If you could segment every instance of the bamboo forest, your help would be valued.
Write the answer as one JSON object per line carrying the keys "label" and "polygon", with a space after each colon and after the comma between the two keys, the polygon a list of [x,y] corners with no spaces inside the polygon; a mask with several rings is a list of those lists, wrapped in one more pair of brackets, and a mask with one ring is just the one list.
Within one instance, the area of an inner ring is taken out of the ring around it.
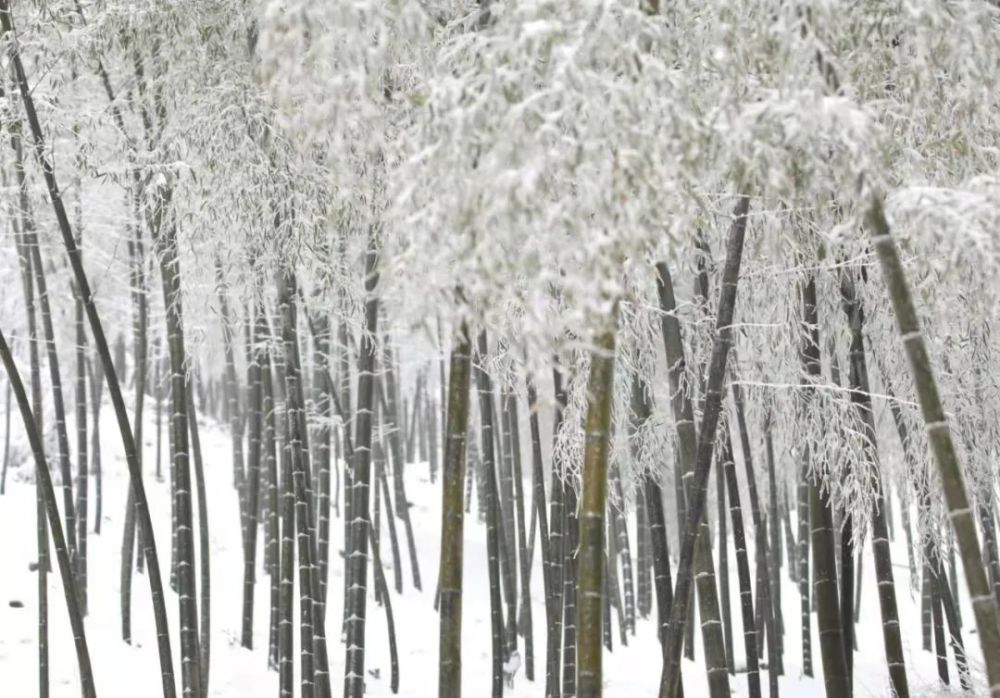
{"label": "bamboo forest", "polygon": [[991,329],[1000,316],[1000,2],[993,0],[61,0],[0,0],[0,695],[4,698],[424,698],[729,698],[1000,697],[1000,346]]}

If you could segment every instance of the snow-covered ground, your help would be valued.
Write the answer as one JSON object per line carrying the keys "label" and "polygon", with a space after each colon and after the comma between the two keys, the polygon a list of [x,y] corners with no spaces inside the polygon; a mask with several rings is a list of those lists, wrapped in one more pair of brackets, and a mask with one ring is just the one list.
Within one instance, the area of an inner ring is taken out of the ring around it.
{"label": "snow-covered ground", "polygon": [[[156,697],[161,690],[148,584],[144,575],[133,583],[133,646],[121,642],[119,599],[119,564],[127,479],[117,429],[109,406],[102,413],[102,443],[104,447],[104,510],[101,535],[89,537],[89,613],[86,626],[99,697],[108,698]],[[212,554],[212,634],[210,696],[277,696],[278,676],[267,669],[268,599],[267,576],[258,575],[254,651],[239,647],[243,569],[236,493],[233,487],[229,436],[221,426],[204,421],[201,428],[208,495]],[[28,564],[35,560],[35,493],[25,467],[9,476],[7,493],[0,501],[0,695],[15,698],[37,696],[37,581]],[[414,591],[406,550],[403,544],[405,592],[392,598],[400,655],[400,696],[429,696],[437,693],[438,619],[432,605],[439,556],[440,484],[430,484],[426,465],[412,465],[406,474],[424,591]],[[490,635],[485,532],[472,515],[466,519],[463,638],[463,695],[488,696],[490,681]],[[605,696],[656,696],[661,664],[653,622],[641,619],[626,648],[619,644],[615,617],[615,650],[604,659]],[[873,567],[867,546],[857,649],[855,656],[855,696],[889,696]],[[901,534],[894,547],[897,587],[911,696],[941,695],[933,655],[922,651],[918,594],[910,589]],[[76,661],[58,574],[49,575],[51,678],[52,698],[79,696]],[[785,576],[783,582],[785,623],[785,675],[780,678],[781,694],[786,697],[823,695],[822,680],[801,676],[799,597]],[[334,696],[341,692],[344,648],[338,639],[343,587],[342,520],[332,520],[328,635]],[[370,599],[368,609],[367,692],[373,696],[390,696],[388,643],[383,610]],[[151,476],[155,433],[151,421],[146,427],[146,479],[165,579],[170,551],[169,485]],[[544,692],[544,615],[540,564],[537,554],[531,582],[535,624],[536,682],[526,681],[523,664],[508,696],[541,696]],[[983,694],[981,658],[968,604],[962,604],[965,636],[979,695]],[[702,665],[684,661],[685,695],[691,698],[707,694]],[[744,663],[735,594],[735,561],[732,557],[736,658],[737,667]],[[178,653],[176,595],[167,590],[174,653]],[[822,675],[815,615],[812,623],[815,671]],[[734,694],[747,695],[746,675],[739,674],[731,680]],[[390,558],[387,534],[383,531],[383,557]],[[21,437],[16,414],[12,425],[15,440]],[[952,682],[958,683],[951,664]]]}

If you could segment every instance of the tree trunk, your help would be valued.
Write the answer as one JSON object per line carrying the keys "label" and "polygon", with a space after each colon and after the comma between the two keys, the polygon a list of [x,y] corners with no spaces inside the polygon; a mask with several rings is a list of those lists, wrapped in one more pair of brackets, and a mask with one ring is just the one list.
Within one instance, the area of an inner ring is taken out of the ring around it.
{"label": "tree trunk", "polygon": [[[895,590],[887,521],[887,501],[883,493],[881,467],[877,449],[876,430],[871,400],[869,379],[863,339],[864,311],[852,279],[845,270],[841,277],[841,291],[851,330],[849,383],[851,400],[857,411],[861,424],[868,467],[872,469],[875,492],[875,509],[872,515],[872,546],[883,629],[883,640],[892,687],[897,698],[908,698],[908,687]],[[845,616],[850,616],[850,607],[841,610]]]}
{"label": "tree trunk", "polygon": [[186,353],[184,339],[182,297],[176,231],[171,221],[162,227],[157,225],[158,234],[155,240],[159,257],[166,312],[167,340],[170,361],[171,383],[171,457],[175,477],[174,504],[177,519],[178,565],[177,574],[178,582],[183,694],[185,698],[200,698],[202,694],[196,594],[194,575],[194,550],[192,496],[188,437],[189,419],[186,395]]}
{"label": "tree trunk", "polygon": [[[173,698],[175,690],[166,613],[159,569],[147,502],[127,414],[101,321],[95,306],[52,166],[46,157],[44,138],[20,55],[15,42],[10,52],[10,58],[32,136],[35,154],[43,174],[52,205],[73,272],[75,282],[85,306],[96,348],[102,360],[124,447],[125,456],[140,512],[140,518],[144,532],[145,554],[148,564],[163,688],[165,698]],[[0,26],[5,34],[14,34],[9,0],[0,0]]]}
{"label": "tree trunk", "polygon": [[[43,449],[41,435],[19,373],[4,335],[0,331],[0,357],[15,395],[35,463],[37,483],[40,498],[44,503],[42,514],[47,516],[51,531],[70,621],[81,679],[81,687],[84,698],[96,698],[96,692],[84,625],[83,615],[79,604],[80,594],[74,579],[66,542],[60,521],[57,502]],[[47,695],[48,689],[47,674],[43,674],[40,686],[40,695]],[[40,584],[45,584],[43,561],[39,559]],[[39,530],[44,531],[44,523]]]}
{"label": "tree trunk", "polygon": [[507,659],[503,633],[504,628],[499,560],[501,554],[498,530],[500,519],[495,467],[492,404],[492,388],[490,378],[483,365],[488,346],[485,331],[479,334],[473,362],[479,403],[481,426],[483,490],[487,511],[487,549],[491,615],[492,669],[492,697],[499,698],[503,693],[503,666]]}
{"label": "tree trunk", "polygon": [[207,497],[199,429],[192,387],[189,383],[185,391],[189,415],[190,439],[198,504],[200,579],[200,619],[199,630],[200,670],[202,698],[208,697],[211,639],[211,584],[209,530],[207,507]]}
{"label": "tree trunk", "polygon": [[[392,433],[390,440],[393,458],[393,477],[395,496],[395,515],[403,521],[406,535],[414,588],[421,591],[421,580],[414,536],[405,489],[403,473],[405,467],[401,442],[401,434],[398,427]],[[396,408],[398,404],[398,387],[395,375],[393,360],[393,353],[387,337],[384,346],[385,368],[388,382],[386,388],[388,407],[386,417],[391,420],[390,424],[395,423]]]}
{"label": "tree trunk", "polygon": [[[279,620],[281,591],[279,587],[279,580],[281,561],[279,534],[279,487],[277,462],[276,407],[270,350],[269,346],[263,349],[262,365],[263,407],[264,426],[263,433],[263,452],[267,486],[266,490],[265,565],[268,571],[270,588],[269,639],[269,666],[274,669],[279,669]],[[266,317],[261,312],[261,321],[271,338]]]}
{"label": "tree trunk", "polygon": [[611,408],[613,400],[617,303],[607,321],[609,326],[599,335],[591,354],[586,423],[581,505],[577,608],[577,690],[580,698],[594,698],[602,695],[602,646],[604,542],[605,528],[604,516],[606,500],[608,455],[611,438]]}
{"label": "tree trunk", "polygon": [[103,504],[103,486],[100,433],[100,415],[102,403],[103,373],[98,356],[94,356],[92,361],[88,365],[88,376],[91,398],[91,440],[90,444],[91,462],[90,470],[94,473],[95,495],[94,532],[98,536],[101,532]]}
{"label": "tree trunk", "polygon": [[[318,313],[317,331],[313,332],[314,362],[314,374],[317,393],[316,410],[319,421],[316,430],[315,444],[317,453],[316,462],[318,481],[317,512],[318,519],[317,546],[319,581],[318,599],[322,613],[325,618],[329,571],[331,457],[331,435],[330,422],[332,413],[331,396],[329,377],[330,337],[330,324],[325,314]],[[312,328],[311,315],[306,311]]]}
{"label": "tree trunk", "polygon": [[754,614],[754,603],[741,502],[731,441],[727,424],[722,431],[723,445],[721,469],[726,481],[736,554],[737,570],[745,652],[747,664],[746,668],[748,688],[748,693],[751,698],[760,698],[761,694],[759,670],[759,639]]}
{"label": "tree trunk", "polygon": [[[654,586],[656,595],[658,636],[661,643],[661,654],[665,656],[668,622],[673,600],[673,592],[669,562],[669,549],[661,487],[653,472],[645,471],[641,477],[641,493],[636,497],[644,502],[649,523],[654,573]],[[631,405],[636,431],[649,420],[652,414],[652,399],[647,386],[640,376],[635,375],[632,382]],[[683,698],[683,682],[679,681],[676,696]]]}
{"label": "tree trunk", "polygon": [[372,419],[374,404],[374,374],[376,354],[375,340],[377,329],[378,301],[375,293],[378,282],[377,252],[374,236],[365,255],[365,332],[362,336],[359,353],[355,449],[351,488],[351,534],[347,565],[346,628],[347,633],[344,694],[345,698],[361,698],[364,692],[365,667],[365,631],[367,600],[367,570],[371,449],[372,445]]}
{"label": "tree trunk", "polygon": [[[729,695],[728,664],[720,618],[705,508],[707,481],[710,470],[721,403],[721,392],[731,340],[731,328],[749,204],[749,197],[740,194],[731,226],[716,322],[716,334],[709,371],[701,430],[696,432],[692,407],[681,382],[685,365],[679,325],[673,313],[676,307],[672,285],[665,264],[657,264],[660,305],[663,312],[662,328],[670,371],[670,381],[675,420],[685,471],[691,474],[691,484],[685,489],[687,521],[684,526],[674,599],[671,611],[660,693],[665,698],[674,698],[680,679],[680,658],[693,581],[697,583],[710,692],[713,697]],[[697,576],[692,572],[697,559]]]}
{"label": "tree trunk", "polygon": [[11,139],[15,152],[15,172],[19,195],[21,237],[23,241],[23,251],[31,255],[31,268],[37,289],[37,303],[41,320],[53,400],[54,424],[57,438],[59,471],[61,479],[66,536],[70,560],[74,567],[77,565],[76,518],[72,485],[72,472],[69,457],[69,445],[61,376],[46,278],[33,216],[30,207],[24,169],[23,152],[17,126]]}
{"label": "tree trunk", "polygon": [[501,398],[504,417],[507,422],[507,430],[510,434],[516,519],[518,555],[520,575],[521,603],[518,615],[520,630],[525,639],[525,675],[528,680],[535,681],[534,660],[533,622],[530,589],[530,576],[533,559],[529,552],[527,533],[525,529],[525,507],[519,424],[515,398],[512,392],[504,391]]}
{"label": "tree trunk", "polygon": [[275,354],[275,388],[279,417],[276,422],[281,445],[280,458],[281,471],[280,490],[281,503],[280,542],[280,565],[278,643],[279,691],[280,698],[294,698],[294,657],[293,652],[294,602],[295,508],[295,492],[292,480],[291,449],[288,436],[287,404],[282,351]]}
{"label": "tree trunk", "polygon": [[777,677],[780,670],[780,660],[777,653],[777,648],[775,623],[771,608],[771,588],[768,580],[769,558],[776,553],[769,549],[766,522],[761,510],[761,505],[756,482],[756,474],[752,463],[751,448],[746,420],[742,389],[738,382],[732,382],[731,387],[737,422],[748,492],[751,508],[751,515],[754,525],[755,537],[758,604],[757,605],[757,616],[763,620],[763,635],[758,624],[758,651],[762,654],[765,639],[769,653],[769,691],[772,698],[777,698],[778,690]]}
{"label": "tree trunk", "polygon": [[461,698],[461,654],[463,543],[464,529],[463,499],[466,435],[469,405],[471,345],[467,329],[464,325],[460,330],[450,358],[445,445],[442,478],[442,525],[439,581],[440,607],[439,698]]}
{"label": "tree trunk", "polygon": [[536,389],[530,377],[526,377],[526,382],[532,450],[533,494],[533,505],[538,523],[542,563],[543,581],[545,592],[546,632],[546,698],[552,698],[558,695],[555,669],[558,665],[558,637],[559,597],[556,587],[554,568],[555,564],[552,541],[549,531],[549,525],[545,504],[544,470],[538,414],[539,407]]}
{"label": "tree trunk", "polygon": [[[806,479],[811,511],[811,542],[813,550],[814,584],[825,687],[828,696],[851,696],[851,688],[848,676],[842,631],[835,554],[834,532],[829,501],[818,479],[808,477],[808,460],[810,456],[807,446],[802,476]],[[806,379],[803,388],[806,410],[810,409],[814,383],[819,379],[821,372],[819,327],[818,323],[815,280],[810,276],[802,289],[803,329],[805,336],[800,354]]]}
{"label": "tree trunk", "polygon": [[909,361],[911,372],[931,447],[943,487],[947,507],[958,545],[984,657],[990,694],[995,698],[1000,697],[1000,617],[996,598],[990,591],[963,477],[923,337],[915,306],[896,246],[882,208],[881,198],[876,195],[871,201],[866,216],[866,225],[882,270],[902,342]]}
{"label": "tree trunk", "polygon": [[2,474],[0,474],[0,495],[5,494],[5,489],[7,472],[10,461],[10,444],[11,442],[10,435],[12,386],[8,380],[5,403],[5,434],[4,441]]}
{"label": "tree trunk", "polygon": [[784,623],[781,605],[781,579],[780,571],[782,547],[781,540],[781,520],[779,516],[770,408],[765,413],[763,429],[765,442],[765,453],[767,464],[769,491],[768,516],[770,537],[770,552],[768,574],[771,591],[770,597],[775,627],[775,651],[773,656],[776,660],[776,664],[768,669],[780,675],[784,673],[783,654]]}
{"label": "tree trunk", "polygon": [[[301,685],[303,698],[323,698],[329,694],[329,678],[325,644],[324,622],[317,603],[318,571],[315,566],[315,531],[309,486],[308,450],[305,444],[303,378],[298,348],[297,313],[295,301],[296,282],[293,272],[286,270],[278,274],[278,306],[281,319],[281,336],[284,349],[287,434],[295,501],[296,546],[298,555],[300,626]],[[363,529],[360,533],[367,555],[367,532]]]}
{"label": "tree trunk", "polygon": [[[22,217],[25,213],[23,205],[21,215],[15,219],[15,241],[21,273],[27,319],[30,378],[32,392],[31,405],[32,419],[26,419],[24,409],[18,401],[27,430],[33,426],[40,435],[43,431],[42,415],[43,411],[40,361],[38,348],[37,315],[35,308],[35,294],[32,269],[33,263],[26,236],[26,224]],[[37,587],[38,595],[38,646],[39,698],[49,698],[48,584],[47,575],[50,567],[45,506],[42,480],[40,473],[35,481],[36,512]],[[48,464],[43,455],[41,465],[48,475]],[[8,366],[8,379],[12,385],[15,377]]]}
{"label": "tree trunk", "polygon": [[247,520],[244,541],[243,605],[242,612],[241,647],[253,649],[254,594],[256,581],[256,559],[258,516],[258,502],[263,440],[263,393],[261,365],[263,361],[263,353],[260,347],[265,335],[262,312],[258,311],[254,329],[253,353],[248,370],[249,398],[247,406],[248,428],[248,455],[246,473],[247,502],[245,512]]}
{"label": "tree trunk", "polygon": [[241,525],[241,538],[246,552],[246,543],[248,536],[249,517],[247,507],[247,478],[244,467],[243,436],[243,420],[240,412],[239,395],[240,391],[235,362],[234,337],[235,332],[227,298],[227,294],[221,261],[216,258],[216,278],[222,330],[224,357],[224,381],[225,401],[230,429],[232,450],[233,482],[238,494],[239,513]]}
{"label": "tree trunk", "polygon": [[87,357],[84,307],[77,293],[74,311],[76,378],[74,393],[75,411],[77,473],[76,494],[77,532],[76,536],[78,549],[77,564],[77,572],[80,595],[81,610],[85,617],[88,613],[88,585],[87,546],[89,502],[88,441],[87,418],[88,408],[86,391],[88,362]]}

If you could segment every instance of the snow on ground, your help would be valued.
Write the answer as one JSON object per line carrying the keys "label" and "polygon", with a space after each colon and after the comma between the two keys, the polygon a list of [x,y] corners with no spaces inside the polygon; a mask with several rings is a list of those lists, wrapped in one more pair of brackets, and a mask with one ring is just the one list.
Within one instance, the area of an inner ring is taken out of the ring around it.
{"label": "snow on ground", "polygon": [[[89,615],[85,624],[100,698],[159,696],[161,690],[148,581],[142,574],[133,583],[133,646],[121,642],[119,563],[127,475],[113,413],[108,405],[101,414],[105,477],[102,534],[89,537]],[[278,695],[278,674],[267,669],[268,582],[265,574],[258,575],[253,652],[239,647],[243,569],[236,493],[232,486],[230,438],[222,426],[204,421],[201,428],[209,505],[212,576],[211,696],[269,697]],[[15,698],[37,696],[37,579],[28,566],[35,558],[35,490],[23,468],[9,477],[7,493],[0,504],[0,695]],[[429,696],[437,693],[438,619],[433,607],[440,542],[440,484],[430,484],[426,465],[412,465],[405,471],[424,590],[414,591],[405,544],[401,539],[405,586],[404,595],[392,597],[399,647],[402,696]],[[463,693],[467,696],[488,696],[490,684],[490,634],[485,529],[475,521],[475,504],[466,526],[463,619]],[[604,659],[605,695],[615,697],[656,696],[660,673],[660,651],[652,621],[641,620],[627,647],[618,645],[617,618],[613,617],[615,648]],[[857,651],[854,656],[856,697],[889,695],[870,549],[866,547]],[[934,657],[921,649],[919,595],[910,591],[901,534],[893,548],[902,630],[912,696],[948,695],[939,688]],[[51,694],[54,698],[79,696],[76,661],[58,574],[49,575]],[[801,676],[799,596],[784,575],[785,675],[780,678],[781,695],[789,698],[824,695],[821,680]],[[329,648],[334,696],[341,693],[344,647],[338,639],[343,587],[342,520],[333,518],[328,619]],[[151,420],[145,429],[146,480],[165,583],[168,578],[170,547],[169,484],[153,477],[155,433]],[[367,692],[372,696],[390,696],[388,643],[383,610],[370,598],[368,606]],[[536,682],[526,681],[524,662],[507,695],[524,697],[544,695],[544,615],[540,563],[537,553],[532,578]],[[684,660],[685,695],[691,698],[707,694],[702,665]],[[978,681],[982,682],[981,658],[968,604],[963,604],[965,640]],[[167,589],[174,656],[178,654],[176,594]],[[821,676],[818,633],[813,615],[813,652],[816,675]],[[735,695],[747,695],[746,675],[736,674],[731,683]],[[745,663],[738,620],[734,638],[737,667]],[[733,612],[739,616],[735,587],[735,558],[731,555]],[[387,533],[383,528],[382,557],[391,558]],[[766,671],[761,682],[767,691]],[[958,684],[951,664],[952,682]]]}

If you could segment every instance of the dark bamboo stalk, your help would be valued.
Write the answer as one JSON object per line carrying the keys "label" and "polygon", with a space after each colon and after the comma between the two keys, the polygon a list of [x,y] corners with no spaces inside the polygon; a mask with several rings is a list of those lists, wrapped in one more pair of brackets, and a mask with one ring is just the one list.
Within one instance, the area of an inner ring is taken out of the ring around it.
{"label": "dark bamboo stalk", "polygon": [[91,399],[91,439],[90,443],[91,465],[89,469],[94,474],[95,495],[94,532],[98,536],[101,532],[103,505],[103,486],[100,433],[100,415],[102,403],[103,372],[98,358],[95,354],[92,361],[88,363],[88,377]]}
{"label": "dark bamboo stalk", "polygon": [[737,565],[737,571],[747,670],[748,695],[752,698],[760,698],[761,694],[759,670],[759,634],[757,630],[754,613],[754,602],[741,501],[728,425],[722,429],[723,447],[721,469],[724,473],[727,487]]}
{"label": "dark bamboo stalk", "polygon": [[245,551],[248,535],[249,518],[247,507],[247,478],[244,465],[243,436],[243,422],[239,401],[239,383],[237,377],[235,358],[233,320],[230,312],[221,260],[217,258],[215,263],[217,291],[221,318],[224,358],[224,386],[227,412],[230,429],[232,449],[233,482],[238,494],[239,512],[241,524],[241,536]]}
{"label": "dark bamboo stalk", "polygon": [[[699,538],[703,538],[702,549],[709,544],[707,532],[698,530],[708,525],[705,519],[705,497],[722,400],[722,391],[732,332],[731,325],[736,303],[736,293],[750,201],[749,197],[740,194],[733,214],[716,318],[716,336],[709,365],[701,427],[697,433],[697,451],[692,455],[690,442],[695,429],[690,401],[681,418],[675,413],[679,433],[683,425],[685,460],[693,465],[693,481],[687,491],[687,520],[685,524],[673,604],[670,611],[670,630],[667,634],[667,649],[659,693],[665,698],[675,697],[680,678],[680,662],[681,648],[694,578],[695,548]],[[720,623],[716,623],[706,643],[706,666],[712,696],[724,696],[729,694],[729,673]],[[713,578],[708,580],[712,583],[698,586],[703,636],[708,629],[705,608],[714,606],[714,618],[718,619],[718,599]],[[668,288],[664,277],[665,267],[657,267],[660,278],[661,306],[667,313],[674,310],[672,287]],[[664,315],[664,343],[676,347],[677,341],[665,341],[675,332],[667,325],[677,321],[672,315]],[[710,551],[700,553],[698,580],[705,579],[703,571],[712,564]],[[682,357],[671,357],[675,352],[668,347],[668,359],[672,367],[672,374],[683,368]],[[679,404],[683,399],[678,375],[671,380],[671,388]],[[670,298],[663,298],[668,289]]]}
{"label": "dark bamboo stalk", "polygon": [[358,401],[355,426],[356,432],[352,478],[351,529],[351,534],[347,568],[346,627],[347,633],[344,692],[345,698],[361,698],[364,692],[365,632],[367,601],[367,572],[370,472],[372,437],[372,419],[374,404],[374,376],[376,353],[375,339],[377,335],[378,300],[375,292],[378,282],[377,251],[374,233],[365,256],[365,332],[361,337],[358,372]]}
{"label": "dark bamboo stalk", "polygon": [[[871,400],[868,371],[863,338],[864,310],[850,275],[846,271],[841,273],[841,293],[845,312],[848,317],[851,333],[849,382],[851,399],[859,417],[868,467],[874,472],[875,508],[872,517],[872,547],[878,588],[878,595],[883,624],[883,641],[893,690],[898,698],[908,698],[909,692],[899,622],[889,538],[887,502],[883,489],[883,481],[877,447],[877,438]],[[850,606],[841,609],[845,617],[850,617]],[[866,272],[862,269],[862,279]]]}
{"label": "dark bamboo stalk", "polygon": [[170,360],[171,391],[171,458],[174,475],[174,505],[177,522],[177,574],[180,623],[183,695],[187,698],[200,698],[202,694],[197,604],[194,575],[194,552],[192,495],[188,431],[190,418],[186,396],[186,353],[183,326],[183,311],[179,261],[177,257],[176,230],[171,222],[163,227],[154,224],[158,234],[155,240],[159,257],[166,315],[167,342]]}
{"label": "dark bamboo stalk", "polygon": [[473,369],[476,379],[481,425],[483,490],[487,509],[487,550],[491,613],[492,665],[492,698],[500,698],[503,693],[503,665],[507,659],[503,633],[504,624],[501,597],[499,525],[500,519],[495,469],[492,404],[492,388],[490,378],[483,365],[488,346],[485,331],[479,334],[473,360]]}
{"label": "dark bamboo stalk", "polygon": [[81,610],[84,615],[88,615],[88,564],[87,549],[89,502],[88,435],[87,422],[88,408],[86,391],[88,366],[86,340],[84,306],[74,288],[75,301],[74,306],[74,316],[76,375],[74,394],[75,407],[76,447],[77,471],[75,508],[77,515],[77,530],[76,537],[78,549],[77,564],[77,574],[81,598]]}
{"label": "dark bamboo stalk", "polygon": [[[46,157],[44,137],[16,42],[9,54],[32,136],[36,158],[42,170],[48,192],[74,275],[75,282],[83,300],[97,351],[101,358],[123,441],[125,455],[136,496],[144,533],[145,555],[149,568],[149,575],[156,627],[164,697],[173,698],[175,691],[166,615],[159,568],[145,491],[142,485],[141,472],[135,456],[136,450],[119,384],[101,322],[95,306],[52,166]],[[0,0],[0,26],[5,34],[14,34],[9,0]]]}
{"label": "dark bamboo stalk", "polygon": [[398,382],[395,378],[396,374],[394,370],[393,353],[387,336],[384,344],[385,370],[387,382],[387,398],[388,408],[386,415],[391,423],[397,426],[390,437],[393,460],[393,477],[395,497],[395,515],[403,521],[406,537],[414,588],[421,591],[421,580],[415,542],[404,481],[404,461],[401,441],[402,435],[399,431],[399,425],[394,421],[398,402]]}
{"label": "dark bamboo stalk", "polygon": [[[21,415],[35,463],[38,488],[44,504],[43,515],[47,515],[52,537],[72,630],[81,680],[81,687],[84,698],[97,698],[82,614],[79,602],[80,596],[74,578],[67,545],[59,515],[57,502],[43,449],[42,441],[33,412],[11,352],[4,335],[0,330],[0,357],[12,387]],[[47,680],[40,687],[47,692]],[[40,577],[43,569],[41,559],[39,565]]]}
{"label": "dark bamboo stalk", "polygon": [[762,652],[765,640],[769,651],[769,692],[772,698],[777,698],[778,690],[777,676],[780,670],[780,660],[777,653],[777,648],[775,623],[771,608],[771,587],[768,581],[769,557],[775,553],[769,549],[766,523],[761,510],[761,504],[756,482],[756,475],[752,461],[752,452],[746,420],[742,387],[735,381],[730,384],[735,410],[749,498],[751,507],[751,515],[754,526],[755,538],[757,576],[759,601],[757,605],[758,617],[762,618],[764,633],[758,632],[758,651]]}
{"label": "dark bamboo stalk", "polygon": [[[264,463],[267,486],[266,491],[265,562],[268,571],[270,587],[269,641],[268,663],[271,668],[278,669],[279,663],[279,634],[280,588],[279,579],[281,558],[279,544],[279,487],[277,461],[276,413],[270,351],[270,347],[264,346],[263,351],[261,380],[263,388],[263,405],[262,410],[264,418],[263,443]],[[262,314],[261,321],[266,331],[270,335],[266,317]]]}
{"label": "dark bamboo stalk", "polygon": [[[648,516],[654,572],[654,585],[656,594],[658,635],[661,643],[661,651],[665,656],[666,648],[666,637],[670,612],[673,602],[673,592],[669,562],[669,550],[661,487],[653,472],[645,471],[642,476],[642,489],[639,498],[644,502]],[[634,375],[632,383],[631,404],[635,432],[652,416],[652,398],[644,381],[640,376]],[[683,698],[683,682],[679,681],[676,696]],[[633,444],[633,449],[637,448],[637,444]]]}
{"label": "dark bamboo stalk", "polygon": [[515,397],[511,391],[503,391],[501,398],[506,430],[509,434],[515,503],[515,522],[517,526],[517,544],[520,575],[520,610],[518,615],[520,631],[524,638],[525,670],[526,678],[531,681],[535,680],[534,656],[533,621],[530,588],[530,579],[532,558],[529,554],[527,534],[525,527],[525,510],[523,478],[518,417]]}
{"label": "dark bamboo stalk", "polygon": [[54,424],[57,438],[59,470],[62,484],[64,522],[70,559],[75,568],[77,555],[76,536],[77,528],[70,459],[63,390],[46,277],[42,261],[38,237],[28,197],[20,135],[18,127],[13,130],[11,140],[15,153],[15,172],[18,188],[20,226],[24,252],[31,254],[31,268],[37,289],[37,305],[42,323],[43,336],[53,400]]}
{"label": "dark bamboo stalk", "polygon": [[[689,536],[698,551],[691,551],[691,564],[698,565],[694,583],[698,591],[698,608],[702,622],[702,636],[706,654],[706,669],[712,698],[718,698],[729,694],[729,668],[719,606],[707,519],[704,515],[704,501],[700,507],[691,505],[698,495],[694,490],[699,464],[707,473],[711,464],[711,454],[707,463],[701,465],[700,438],[694,418],[692,399],[686,383],[686,361],[671,276],[665,263],[658,263],[656,267],[659,302],[662,313],[661,329],[668,366],[672,410],[677,433],[681,467],[685,485],[683,493],[679,493],[687,518],[680,530],[682,560],[685,542]],[[670,622],[671,633],[664,634],[668,641],[684,642],[693,652],[693,642],[683,637],[690,622],[689,613],[692,589],[691,569],[683,572],[679,562]],[[666,648],[660,689],[665,698],[671,698],[680,684],[680,647],[674,657],[674,647]],[[746,210],[741,196],[731,232],[732,243],[737,243],[741,256]],[[735,303],[735,284],[739,260],[733,257],[734,266],[729,270],[733,278],[725,291],[732,291],[732,302]],[[728,324],[727,320],[724,341],[717,342],[717,353],[728,352]],[[688,530],[692,510],[699,514],[692,525],[695,530]],[[673,614],[682,612],[684,617],[673,620]],[[670,634],[680,632],[682,637],[672,638]],[[718,319],[717,328],[724,327]],[[732,308],[725,311],[731,315]]]}
{"label": "dark bamboo stalk", "polygon": [[201,682],[202,698],[207,698],[210,672],[211,638],[211,553],[209,541],[209,522],[207,510],[207,496],[199,430],[192,386],[189,384],[185,389],[189,415],[190,439],[193,467],[198,504],[199,553],[200,567],[200,582],[199,663]]}
{"label": "dark bamboo stalk", "polygon": [[526,377],[526,382],[532,450],[533,496],[533,507],[538,523],[542,563],[543,581],[545,592],[546,628],[546,698],[551,698],[558,694],[554,673],[559,660],[553,656],[557,651],[557,631],[559,611],[559,603],[554,576],[554,562],[545,501],[545,491],[540,429],[538,416],[539,404],[536,390],[530,377]]}
{"label": "dark bamboo stalk", "polygon": [[[21,273],[27,318],[28,344],[30,367],[32,425],[39,433],[43,431],[43,412],[40,361],[38,346],[37,318],[32,266],[32,256],[27,246],[24,223],[19,225],[20,216],[14,218],[15,241]],[[38,650],[39,698],[49,698],[49,668],[48,589],[47,576],[50,567],[45,506],[43,491],[44,484],[39,475],[35,484],[36,506],[36,534],[38,610]],[[19,401],[18,403],[26,429],[30,426]],[[48,464],[43,458],[42,462],[47,474]],[[8,378],[11,383],[14,379],[8,369]]]}
{"label": "dark bamboo stalk", "polygon": [[8,380],[5,402],[5,435],[4,440],[2,473],[0,473],[0,495],[5,494],[6,480],[7,473],[10,460],[10,446],[11,442],[10,435],[11,409],[12,386]]}
{"label": "dark bamboo stalk", "polygon": [[292,482],[291,447],[287,435],[288,425],[283,365],[284,359],[281,351],[275,354],[276,373],[274,386],[280,417],[276,422],[281,444],[281,478],[280,483],[281,511],[280,534],[280,567],[278,641],[279,698],[294,698],[294,658],[293,651],[294,609],[295,503],[295,490]]}
{"label": "dark bamboo stalk", "polygon": [[1000,616],[997,599],[990,591],[963,475],[958,460],[947,419],[941,402],[917,313],[896,245],[883,211],[881,198],[876,195],[870,200],[865,222],[882,271],[896,318],[899,332],[907,357],[935,461],[940,475],[951,523],[954,529],[976,620],[980,643],[984,657],[990,694],[995,698],[1000,697]]}
{"label": "dark bamboo stalk", "polygon": [[[807,486],[811,511],[811,542],[813,551],[814,591],[817,604],[817,616],[820,633],[820,645],[826,691],[828,696],[851,696],[851,688],[848,676],[842,632],[835,555],[834,530],[830,505],[827,494],[817,478],[809,478]],[[803,365],[806,382],[803,388],[806,404],[806,409],[810,409],[814,382],[819,379],[821,372],[819,327],[818,323],[815,280],[811,275],[801,289],[803,326],[805,337],[800,355]],[[808,470],[804,469],[803,475],[807,476]]]}
{"label": "dark bamboo stalk", "polygon": [[247,523],[244,539],[243,601],[241,633],[241,647],[253,649],[254,594],[256,581],[256,560],[259,486],[263,455],[263,397],[262,374],[263,353],[261,347],[266,331],[263,325],[263,313],[258,311],[254,329],[253,344],[254,348],[248,370],[249,393],[247,406],[248,426],[248,453],[246,475],[247,498],[245,511]]}

